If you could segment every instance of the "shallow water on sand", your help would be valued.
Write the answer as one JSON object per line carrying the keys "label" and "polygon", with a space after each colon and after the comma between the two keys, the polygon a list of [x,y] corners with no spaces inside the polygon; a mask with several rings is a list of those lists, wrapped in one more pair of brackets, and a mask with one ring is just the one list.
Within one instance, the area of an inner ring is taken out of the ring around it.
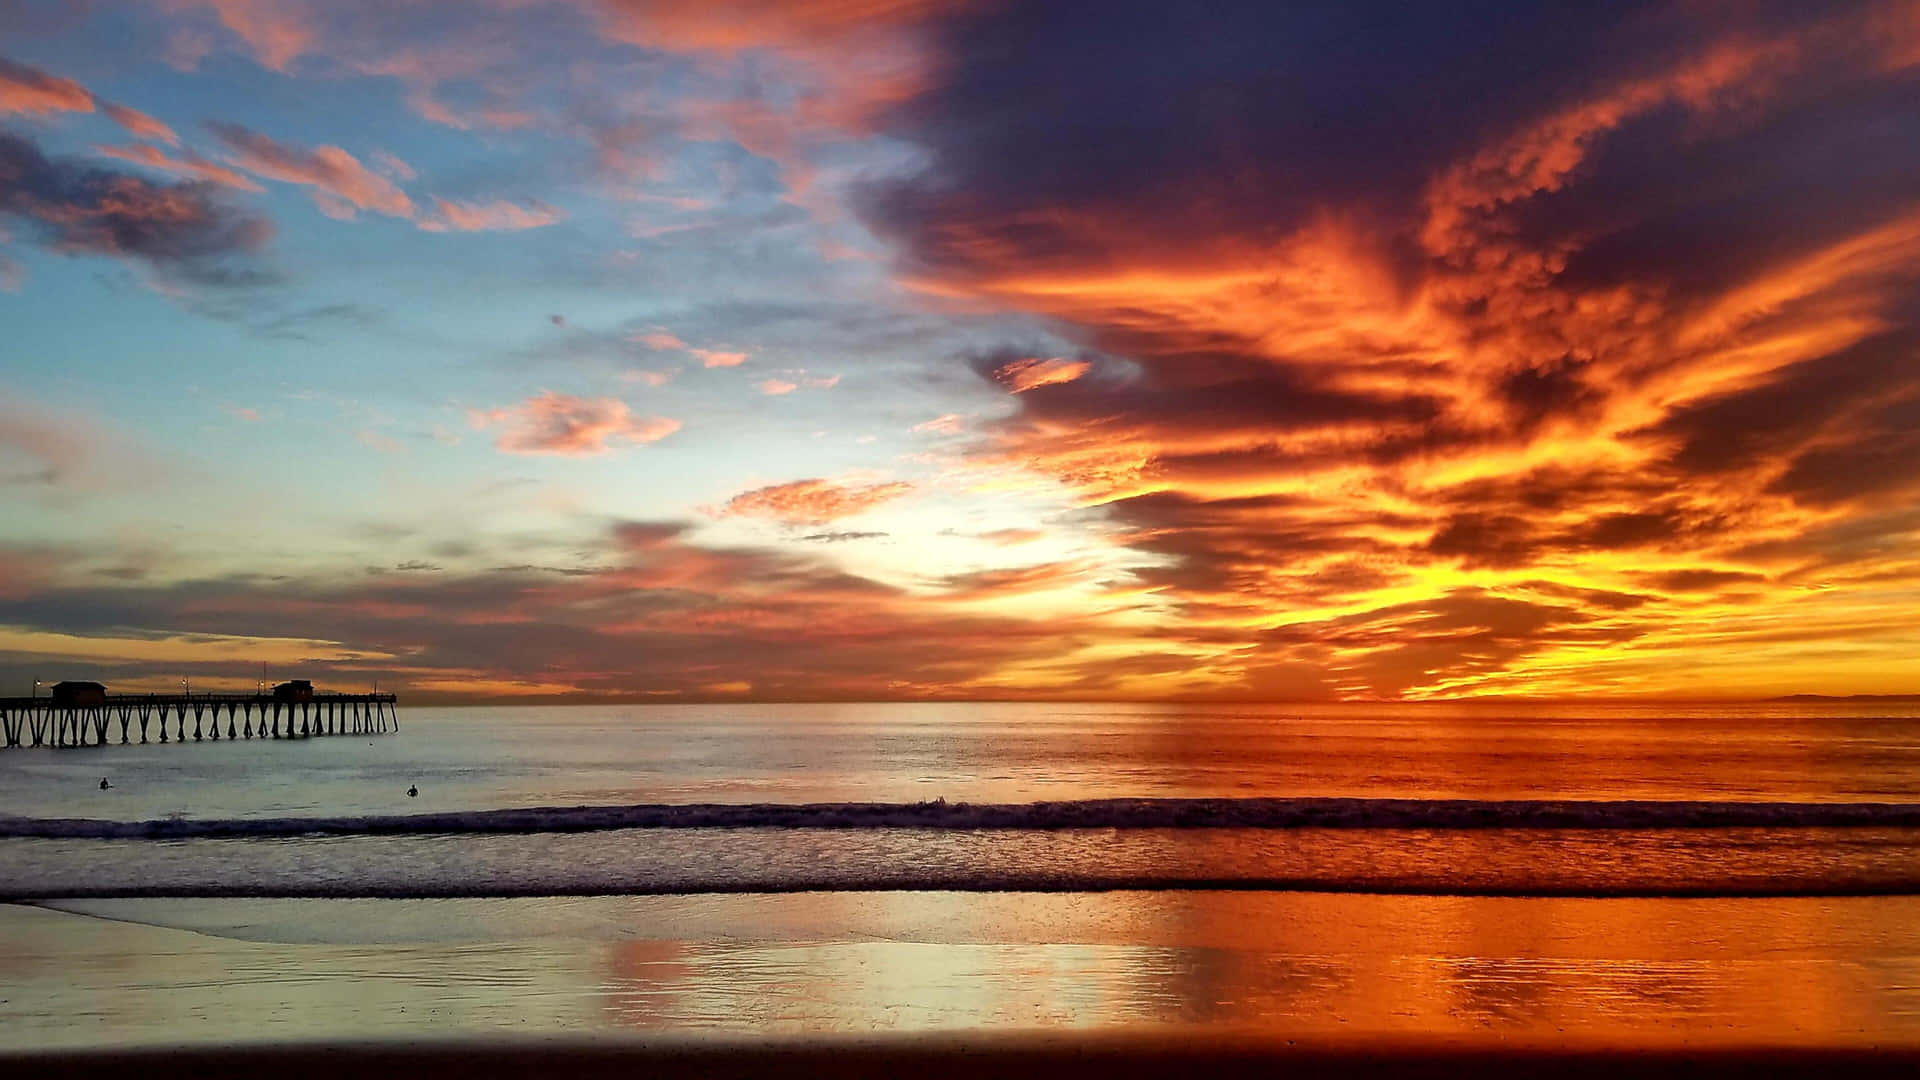
{"label": "shallow water on sand", "polygon": [[1920,1043],[1920,900],[1909,898],[1690,900],[1525,899],[1170,892],[965,895],[938,892],[564,899],[393,901],[216,900],[71,902],[64,911],[0,907],[0,1039],[6,1048],[359,1038],[693,1031],[753,1033],[1142,1028],[1253,1030],[1276,1035],[1454,1034],[1476,1040],[1589,1039],[1622,1046],[1751,1042],[1888,1046]]}
{"label": "shallow water on sand", "polygon": [[0,839],[0,899],[116,896],[430,897],[821,890],[1062,890],[1221,887],[1528,895],[1719,895],[1920,893],[1920,828],[1598,830],[1492,829],[1270,829],[862,830],[738,828],[734,829],[624,829],[605,832],[178,840]]}

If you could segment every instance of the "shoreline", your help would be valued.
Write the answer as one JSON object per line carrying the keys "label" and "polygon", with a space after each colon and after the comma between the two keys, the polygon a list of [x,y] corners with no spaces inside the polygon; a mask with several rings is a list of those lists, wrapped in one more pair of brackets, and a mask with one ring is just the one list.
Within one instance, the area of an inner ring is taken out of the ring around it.
{"label": "shoreline", "polygon": [[321,817],[103,819],[0,816],[0,838],[87,839],[227,839],[338,836],[476,835],[595,832],[620,830],[743,829],[1062,831],[1097,829],[1300,829],[1477,831],[1507,829],[1623,831],[1638,830],[1760,828],[1920,828],[1920,802],[1792,801],[1449,799],[1334,797],[1135,797],[1013,803],[973,803],[940,799],[911,803],[653,803],[535,807],[404,814]]}
{"label": "shoreline", "polygon": [[1580,1040],[1517,1040],[1494,1045],[1459,1038],[1359,1035],[1334,1038],[1238,1033],[1152,1032],[1111,1033],[972,1033],[959,1035],[733,1038],[690,1036],[322,1042],[242,1047],[158,1046],[134,1050],[0,1053],[0,1066],[14,1077],[187,1077],[246,1080],[269,1074],[285,1080],[336,1080],[339,1075],[505,1077],[560,1074],[578,1078],[685,1077],[768,1077],[792,1076],[964,1078],[1010,1074],[1107,1080],[1180,1074],[1220,1077],[1288,1075],[1331,1076],[1537,1075],[1545,1067],[1562,1076],[1686,1076],[1909,1075],[1920,1066],[1920,1045],[1833,1047],[1782,1041],[1675,1041],[1666,1044],[1623,1046]]}

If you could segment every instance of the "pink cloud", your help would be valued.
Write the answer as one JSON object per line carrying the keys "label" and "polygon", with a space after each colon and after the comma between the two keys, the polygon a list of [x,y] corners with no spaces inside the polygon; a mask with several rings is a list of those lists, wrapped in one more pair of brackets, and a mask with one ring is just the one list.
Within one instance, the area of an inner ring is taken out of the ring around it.
{"label": "pink cloud", "polygon": [[94,98],[86,88],[77,82],[0,58],[0,114],[45,115],[57,112],[93,112],[95,107]]}
{"label": "pink cloud", "polygon": [[179,136],[168,125],[149,115],[133,108],[112,103],[103,103],[103,107],[108,116],[128,132],[137,138],[162,142],[177,147],[180,142]]}
{"label": "pink cloud", "polygon": [[818,477],[750,490],[734,496],[713,514],[722,517],[759,517],[794,525],[817,525],[857,515],[907,494],[914,488],[910,483],[900,481],[865,485],[842,485]]}
{"label": "pink cloud", "polygon": [[177,11],[201,7],[211,9],[222,24],[244,42],[263,66],[276,71],[284,71],[288,65],[312,47],[316,34],[309,21],[306,5],[296,0],[159,0],[164,8]]}
{"label": "pink cloud", "polygon": [[758,386],[762,393],[772,396],[776,396],[789,394],[798,389],[798,384],[793,382],[778,378],[769,378],[759,383]]}
{"label": "pink cloud", "polygon": [[197,30],[183,28],[169,32],[163,50],[163,58],[168,65],[180,71],[189,72],[196,70],[203,59],[213,51],[214,45],[211,35]]}
{"label": "pink cloud", "polygon": [[0,58],[0,115],[13,114],[40,116],[58,112],[92,113],[98,106],[110,118],[135,137],[179,145],[179,137],[167,124],[145,113],[127,106],[99,100],[83,85],[73,80]]}
{"label": "pink cloud", "polygon": [[663,330],[654,330],[628,335],[628,340],[656,351],[686,349],[686,343],[676,336]]}
{"label": "pink cloud", "polygon": [[613,398],[580,398],[547,391],[519,405],[468,414],[471,424],[478,429],[500,424],[504,429],[494,445],[507,453],[571,456],[594,456],[615,448],[612,443],[653,443],[674,433],[683,425],[677,420],[660,417],[635,416],[624,402]]}
{"label": "pink cloud", "polygon": [[559,209],[535,200],[523,205],[501,200],[485,203],[468,203],[434,197],[435,216],[421,223],[420,227],[429,231],[517,231],[551,226],[567,216]]}
{"label": "pink cloud", "polygon": [[398,156],[383,150],[376,150],[370,156],[376,166],[389,175],[403,181],[411,181],[418,177],[417,170]]}
{"label": "pink cloud", "polygon": [[223,123],[212,125],[212,130],[234,154],[228,160],[245,171],[283,182],[314,187],[314,201],[325,214],[351,220],[356,210],[368,210],[396,217],[411,218],[415,210],[411,199],[390,181],[370,170],[348,152],[336,146],[324,145],[310,151],[281,144],[270,138],[237,125]]}
{"label": "pink cloud", "polygon": [[96,153],[176,174],[190,176],[246,191],[259,192],[264,190],[259,184],[237,171],[204,158],[190,150],[184,151],[180,157],[170,156],[156,147],[137,144],[126,146],[98,145],[94,147]]}
{"label": "pink cloud", "polygon": [[691,348],[689,352],[700,359],[705,368],[735,367],[744,363],[748,357],[747,353],[722,351],[697,348]]}
{"label": "pink cloud", "polygon": [[677,372],[673,370],[638,369],[622,372],[618,376],[622,381],[642,383],[650,387],[660,387],[669,383]]}

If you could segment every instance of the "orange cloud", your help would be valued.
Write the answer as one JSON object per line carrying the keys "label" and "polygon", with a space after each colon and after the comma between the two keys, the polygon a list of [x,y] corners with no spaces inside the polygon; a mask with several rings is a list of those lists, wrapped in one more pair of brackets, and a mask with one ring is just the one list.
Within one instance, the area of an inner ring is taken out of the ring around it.
{"label": "orange cloud", "polygon": [[1015,393],[1022,393],[1043,386],[1072,382],[1086,374],[1092,365],[1087,360],[1073,361],[1057,358],[1021,358],[1001,365],[993,375]]}
{"label": "orange cloud", "polygon": [[946,414],[915,425],[911,430],[916,433],[947,435],[957,434],[964,430],[965,419],[957,414]]}
{"label": "orange cloud", "polygon": [[717,516],[765,518],[792,525],[819,525],[858,515],[909,493],[914,487],[905,481],[862,485],[845,485],[822,479],[814,478],[759,488],[736,495],[717,511]]}
{"label": "orange cloud", "polygon": [[[1882,590],[1920,588],[1920,560],[1902,553],[1920,526],[1920,379],[1912,374],[1914,282],[1920,282],[1920,204],[1878,183],[1885,150],[1865,140],[1825,172],[1816,206],[1793,184],[1811,131],[1864,131],[1899,120],[1920,26],[1876,5],[1741,29],[1713,27],[1621,75],[1590,71],[1494,124],[1421,129],[1413,146],[1394,120],[1357,118],[1345,143],[1372,155],[1293,154],[1288,104],[1241,109],[1232,139],[1115,166],[1075,140],[1059,140],[1077,95],[1036,121],[997,127],[988,73],[1050,40],[1028,23],[974,79],[965,67],[920,121],[932,163],[927,177],[875,192],[869,219],[901,245],[907,283],[970,310],[1017,309],[1058,321],[1116,364],[1089,379],[1093,364],[1007,352],[977,359],[975,371],[1007,392],[1013,415],[983,422],[974,464],[1038,474],[1066,488],[1143,561],[1137,577],[1166,614],[1165,635],[1245,694],[1288,694],[1299,671],[1321,672],[1325,692],[1356,696],[1719,690],[1675,673],[1722,663],[1730,648],[1777,666],[1728,668],[1746,686],[1920,679],[1911,662],[1887,651]],[[1871,662],[1832,675],[1811,625],[1854,625]],[[1810,620],[1798,652],[1756,616],[1760,604]],[[954,433],[957,416],[915,429]],[[1062,80],[1105,78],[1076,68]]]}
{"label": "orange cloud", "polygon": [[621,443],[642,444],[656,442],[678,431],[682,425],[677,419],[634,415],[624,402],[611,398],[579,398],[547,391],[517,406],[469,413],[470,424],[479,430],[498,425],[504,429],[494,445],[507,453],[539,455],[588,456],[604,453]]}
{"label": "orange cloud", "polygon": [[1037,529],[1015,528],[1005,528],[978,534],[977,538],[998,546],[1015,546],[1033,542],[1044,538],[1045,533]]}
{"label": "orange cloud", "polygon": [[758,387],[762,393],[771,396],[788,395],[799,388],[797,383],[778,378],[769,378],[759,383]]}

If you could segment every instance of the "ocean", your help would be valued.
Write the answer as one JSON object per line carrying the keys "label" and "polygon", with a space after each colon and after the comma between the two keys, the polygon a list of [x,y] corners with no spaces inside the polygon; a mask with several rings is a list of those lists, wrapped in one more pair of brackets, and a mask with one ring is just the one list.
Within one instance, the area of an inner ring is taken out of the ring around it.
{"label": "ocean", "polygon": [[1454,1030],[1492,1037],[1567,1030],[1694,1039],[1781,1031],[1782,1000],[1807,1040],[1920,1042],[1920,721],[1897,705],[1798,702],[1731,706],[896,704],[403,709],[397,735],[0,751],[0,977],[0,1045],[16,1047],[419,1033],[592,1032],[616,1030],[849,1031],[1208,1025],[1269,1030]]}

